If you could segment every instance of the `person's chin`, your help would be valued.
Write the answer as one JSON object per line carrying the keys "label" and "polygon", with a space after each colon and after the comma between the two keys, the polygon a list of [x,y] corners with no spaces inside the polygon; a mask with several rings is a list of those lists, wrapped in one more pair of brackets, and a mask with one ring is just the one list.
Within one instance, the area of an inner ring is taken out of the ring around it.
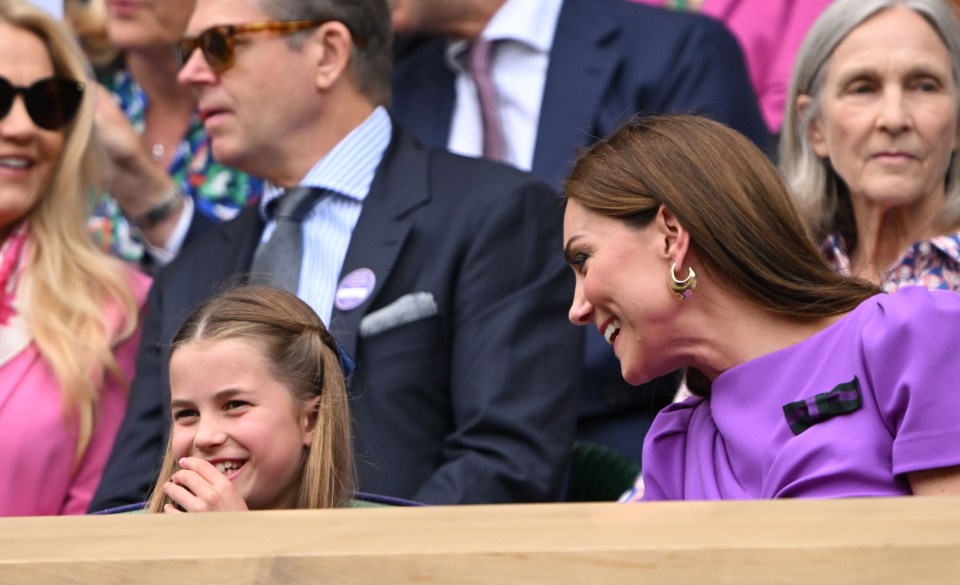
{"label": "person's chin", "polygon": [[621,359],[621,373],[624,380],[629,384],[635,386],[641,385],[656,377],[649,374],[642,368],[637,365],[632,366]]}
{"label": "person's chin", "polygon": [[233,140],[227,135],[222,135],[217,137],[212,137],[211,144],[211,151],[215,160],[222,164],[244,170],[242,166],[245,159],[244,154],[244,150]]}

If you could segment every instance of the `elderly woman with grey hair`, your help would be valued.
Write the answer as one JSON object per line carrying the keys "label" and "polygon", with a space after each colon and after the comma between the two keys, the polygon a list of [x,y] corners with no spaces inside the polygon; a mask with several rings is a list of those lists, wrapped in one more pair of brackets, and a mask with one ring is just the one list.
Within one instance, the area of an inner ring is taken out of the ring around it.
{"label": "elderly woman with grey hair", "polygon": [[825,11],[811,29],[798,56],[791,85],[781,145],[782,172],[835,269],[878,283],[889,292],[910,284],[960,291],[960,169],[955,159],[960,129],[960,27],[949,3],[944,0],[838,0]]}

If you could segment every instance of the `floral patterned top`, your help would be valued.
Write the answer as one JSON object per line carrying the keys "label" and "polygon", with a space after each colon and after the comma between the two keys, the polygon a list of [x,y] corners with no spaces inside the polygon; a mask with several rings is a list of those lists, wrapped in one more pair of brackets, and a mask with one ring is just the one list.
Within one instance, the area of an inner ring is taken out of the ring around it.
{"label": "floral patterned top", "polygon": [[[884,291],[890,293],[906,286],[922,286],[928,289],[942,289],[960,292],[960,232],[920,240],[910,245],[884,276],[880,284]],[[828,237],[822,246],[829,263],[839,272],[846,275],[851,275],[847,239],[843,234],[837,233]]]}
{"label": "floral patterned top", "polygon": [[[233,219],[244,207],[257,204],[262,192],[262,181],[218,162],[212,158],[209,141],[199,117],[195,113],[190,122],[187,132],[173,156],[168,172],[181,186],[184,192],[193,198],[196,211],[217,222]],[[105,250],[125,260],[139,262],[144,254],[144,246],[136,229],[130,225],[115,199],[108,194],[104,194],[96,201],[91,215],[88,219],[88,227],[95,241]],[[144,132],[147,96],[126,70],[122,70],[100,80],[114,97],[137,133]]]}

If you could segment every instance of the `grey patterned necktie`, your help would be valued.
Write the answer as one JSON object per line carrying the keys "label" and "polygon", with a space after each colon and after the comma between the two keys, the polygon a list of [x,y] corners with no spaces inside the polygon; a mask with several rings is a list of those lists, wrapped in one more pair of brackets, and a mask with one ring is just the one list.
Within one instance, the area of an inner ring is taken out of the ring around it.
{"label": "grey patterned necktie", "polygon": [[307,213],[329,192],[322,189],[303,186],[288,189],[274,204],[276,227],[269,241],[260,244],[256,252],[251,267],[250,283],[274,286],[297,294],[303,251],[302,222]]}

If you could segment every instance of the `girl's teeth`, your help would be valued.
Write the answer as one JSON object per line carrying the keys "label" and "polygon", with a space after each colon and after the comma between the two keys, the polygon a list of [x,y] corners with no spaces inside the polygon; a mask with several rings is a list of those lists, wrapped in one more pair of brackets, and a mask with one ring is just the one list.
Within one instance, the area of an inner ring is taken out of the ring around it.
{"label": "girl's teeth", "polygon": [[239,469],[240,465],[234,462],[219,462],[215,464],[215,468],[221,473],[226,474],[227,472]]}

